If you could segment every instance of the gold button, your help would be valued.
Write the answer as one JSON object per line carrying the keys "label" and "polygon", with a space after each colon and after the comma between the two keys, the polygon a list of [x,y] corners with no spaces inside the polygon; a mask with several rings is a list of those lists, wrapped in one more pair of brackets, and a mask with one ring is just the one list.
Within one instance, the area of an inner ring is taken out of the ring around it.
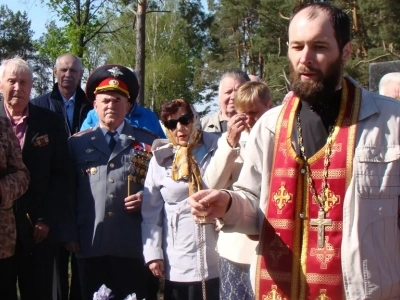
{"label": "gold button", "polygon": [[114,183],[114,180],[111,178],[109,178],[109,182],[112,183]]}
{"label": "gold button", "polygon": [[114,214],[113,212],[109,211],[108,214],[108,216],[112,217]]}
{"label": "gold button", "polygon": [[114,168],[114,164],[112,163],[109,164],[110,168]]}
{"label": "gold button", "polygon": [[113,199],[114,197],[113,193],[112,195],[111,193],[109,196],[110,199]]}

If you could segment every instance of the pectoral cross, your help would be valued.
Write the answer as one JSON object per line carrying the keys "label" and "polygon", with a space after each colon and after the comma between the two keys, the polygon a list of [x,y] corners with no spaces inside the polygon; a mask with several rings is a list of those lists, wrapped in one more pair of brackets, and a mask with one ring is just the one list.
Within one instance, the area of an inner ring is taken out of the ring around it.
{"label": "pectoral cross", "polygon": [[131,183],[133,180],[133,176],[131,173],[129,176],[128,174],[127,181],[127,196],[129,197],[131,194]]}
{"label": "pectoral cross", "polygon": [[330,219],[325,219],[325,213],[321,208],[318,212],[318,218],[316,219],[311,219],[310,222],[311,226],[317,226],[318,228],[318,248],[324,248],[325,232],[325,226],[331,226],[332,224],[332,220]]}

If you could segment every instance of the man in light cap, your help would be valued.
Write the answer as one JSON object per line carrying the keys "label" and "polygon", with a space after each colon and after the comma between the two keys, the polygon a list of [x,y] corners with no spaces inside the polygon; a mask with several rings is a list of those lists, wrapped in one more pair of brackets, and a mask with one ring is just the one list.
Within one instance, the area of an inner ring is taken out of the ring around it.
{"label": "man in light cap", "polygon": [[[132,106],[125,118],[133,127],[138,127],[146,130],[153,133],[159,138],[166,138],[165,134],[160,124],[160,122],[156,114],[151,110],[147,108],[140,106],[136,101],[132,101]],[[81,131],[96,126],[99,121],[96,111],[94,109],[89,112],[80,129]],[[128,68],[130,70],[136,75],[135,70]]]}
{"label": "man in light cap", "polygon": [[141,215],[140,211],[143,185],[148,163],[151,156],[150,147],[154,139],[153,135],[144,130],[130,126],[124,119],[138,93],[139,86],[135,75],[128,69],[119,65],[105,65],[98,68],[89,76],[86,87],[87,98],[92,102],[99,117],[99,124],[95,127],[78,133],[70,138],[69,142],[75,170],[75,195],[77,235],[76,243],[71,243],[71,247],[76,249],[83,299],[90,299],[103,283],[111,290],[116,299],[121,299],[135,292],[138,299],[152,299],[152,295],[145,293],[150,274],[144,264],[141,239]]}

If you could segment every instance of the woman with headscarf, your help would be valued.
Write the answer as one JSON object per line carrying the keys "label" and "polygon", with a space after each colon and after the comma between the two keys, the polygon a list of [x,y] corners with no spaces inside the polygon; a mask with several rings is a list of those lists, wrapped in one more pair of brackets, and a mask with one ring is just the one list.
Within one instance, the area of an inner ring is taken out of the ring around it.
{"label": "woman with headscarf", "polygon": [[152,145],[153,154],[147,174],[144,188],[142,210],[142,236],[145,261],[154,275],[159,278],[165,278],[164,300],[219,300],[219,283],[218,256],[215,249],[217,238],[214,224],[204,218],[204,224],[194,223],[190,207],[187,203],[187,198],[197,191],[205,188],[202,177],[216,148],[219,135],[202,131],[198,115],[188,101],[181,99],[177,99],[164,104],[161,109],[161,121],[166,130],[168,140],[156,140]]}

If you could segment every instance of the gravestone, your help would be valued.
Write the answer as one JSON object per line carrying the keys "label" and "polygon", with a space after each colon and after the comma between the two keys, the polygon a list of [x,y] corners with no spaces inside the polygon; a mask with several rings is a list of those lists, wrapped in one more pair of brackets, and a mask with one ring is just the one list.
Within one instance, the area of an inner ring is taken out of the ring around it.
{"label": "gravestone", "polygon": [[379,84],[380,80],[385,74],[393,72],[400,72],[400,60],[396,61],[392,61],[375,63],[371,63],[369,66],[369,90],[373,92],[379,92]]}

